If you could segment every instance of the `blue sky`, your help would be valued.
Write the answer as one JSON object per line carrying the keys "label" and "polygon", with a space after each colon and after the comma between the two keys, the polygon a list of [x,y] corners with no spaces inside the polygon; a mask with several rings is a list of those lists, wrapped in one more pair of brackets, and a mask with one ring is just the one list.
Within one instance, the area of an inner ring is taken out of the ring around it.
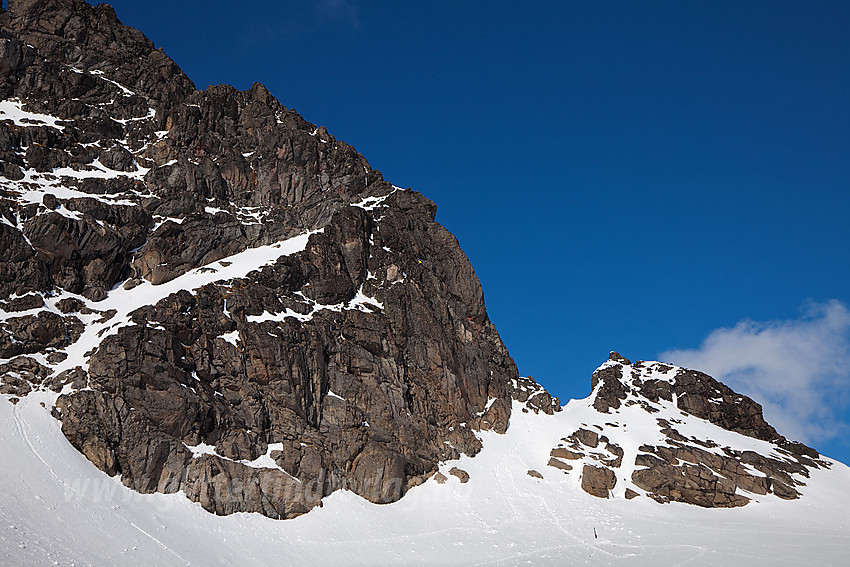
{"label": "blue sky", "polygon": [[261,81],[286,105],[357,148],[391,183],[419,190],[439,204],[437,219],[457,236],[482,281],[489,312],[520,369],[565,399],[587,395],[591,371],[614,349],[633,359],[671,358],[697,364],[764,403],[768,419],[789,435],[804,439],[829,455],[850,463],[850,316],[850,235],[850,4],[843,2],[414,2],[340,0],[264,2],[117,0],[112,3],[123,22],[140,28],[168,53],[200,87],[225,82],[243,89]]}

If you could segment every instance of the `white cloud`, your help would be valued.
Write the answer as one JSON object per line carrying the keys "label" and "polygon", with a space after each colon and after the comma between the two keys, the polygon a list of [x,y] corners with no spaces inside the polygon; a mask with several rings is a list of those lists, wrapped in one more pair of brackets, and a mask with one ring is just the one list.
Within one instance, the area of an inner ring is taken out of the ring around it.
{"label": "white cloud", "polygon": [[730,328],[720,328],[711,332],[698,349],[666,351],[658,357],[675,364],[703,371],[762,404],[766,420],[786,437],[809,443],[828,440],[850,431],[846,421],[850,402],[850,310],[841,302],[833,300],[824,304],[808,304],[801,319],[763,323],[745,320]]}

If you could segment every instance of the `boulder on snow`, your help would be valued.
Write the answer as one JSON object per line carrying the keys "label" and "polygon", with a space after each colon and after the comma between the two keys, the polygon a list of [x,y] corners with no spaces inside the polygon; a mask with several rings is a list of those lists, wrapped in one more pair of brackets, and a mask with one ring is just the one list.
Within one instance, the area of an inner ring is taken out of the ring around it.
{"label": "boulder on snow", "polygon": [[590,465],[585,465],[582,470],[582,479],[581,486],[583,490],[589,494],[602,498],[608,498],[611,489],[616,485],[616,476],[613,471],[605,467],[598,467]]}
{"label": "boulder on snow", "polygon": [[451,475],[455,476],[459,479],[461,483],[467,483],[470,478],[469,474],[465,471],[456,467],[452,467],[449,472]]}

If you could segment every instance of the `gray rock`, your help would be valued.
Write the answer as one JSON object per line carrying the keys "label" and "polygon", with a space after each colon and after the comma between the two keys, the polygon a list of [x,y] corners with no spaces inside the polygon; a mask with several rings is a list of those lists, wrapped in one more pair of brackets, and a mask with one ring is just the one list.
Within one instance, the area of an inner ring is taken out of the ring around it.
{"label": "gray rock", "polygon": [[127,149],[121,146],[115,146],[102,152],[97,160],[104,166],[110,169],[127,172],[136,171],[135,158]]}

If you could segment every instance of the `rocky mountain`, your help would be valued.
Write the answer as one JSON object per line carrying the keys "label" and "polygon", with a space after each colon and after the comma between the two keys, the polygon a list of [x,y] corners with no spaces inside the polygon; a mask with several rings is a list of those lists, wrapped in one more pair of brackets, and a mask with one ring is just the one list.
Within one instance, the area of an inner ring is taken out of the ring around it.
{"label": "rocky mountain", "polygon": [[274,518],[293,518],[349,491],[373,503],[395,502],[420,484],[424,493],[485,482],[475,457],[488,442],[497,446],[524,434],[536,435],[513,487],[542,486],[556,495],[573,488],[604,499],[728,508],[806,498],[809,479],[836,465],[807,446],[787,440],[763,419],[761,406],[702,373],[655,362],[630,362],[616,353],[593,374],[591,396],[565,407],[531,378],[521,378],[486,311],[481,286],[455,238],[435,221],[436,205],[417,192],[392,186],[354,149],[280,104],[261,84],[245,92],[223,85],[202,91],[140,32],[121,24],[112,8],[77,0],[12,0],[0,20],[0,391],[18,433],[11,440],[38,453],[17,408],[36,421],[41,403],[66,440],[98,469],[138,493],[182,494],[218,516],[250,511]]}
{"label": "rocky mountain", "polygon": [[798,487],[804,487],[813,470],[831,468],[831,462],[821,458],[818,452],[800,443],[787,440],[765,421],[759,404],[700,372],[657,362],[631,362],[617,353],[611,353],[609,360],[595,371],[592,378],[593,393],[577,405],[583,405],[580,426],[563,437],[551,451],[548,466],[579,476],[581,488],[592,495],[604,498],[614,495],[632,499],[642,494],[661,503],[675,501],[706,507],[738,507],[767,496],[790,500],[801,497]]}
{"label": "rocky mountain", "polygon": [[481,286],[455,238],[434,221],[436,205],[418,193],[391,186],[353,149],[281,105],[259,83],[245,93],[223,85],[200,92],[169,58],[138,31],[122,25],[109,5],[93,7],[81,0],[18,0],[0,18],[0,158],[3,164],[0,275],[0,353],[3,394],[23,395],[36,387],[61,392],[55,412],[69,441],[103,471],[141,492],[182,492],[215,513],[256,512],[285,519],[305,512],[342,487],[378,502],[394,501],[434,472],[438,462],[480,450],[474,430],[506,430],[510,412],[510,384],[518,372],[486,314]]}

